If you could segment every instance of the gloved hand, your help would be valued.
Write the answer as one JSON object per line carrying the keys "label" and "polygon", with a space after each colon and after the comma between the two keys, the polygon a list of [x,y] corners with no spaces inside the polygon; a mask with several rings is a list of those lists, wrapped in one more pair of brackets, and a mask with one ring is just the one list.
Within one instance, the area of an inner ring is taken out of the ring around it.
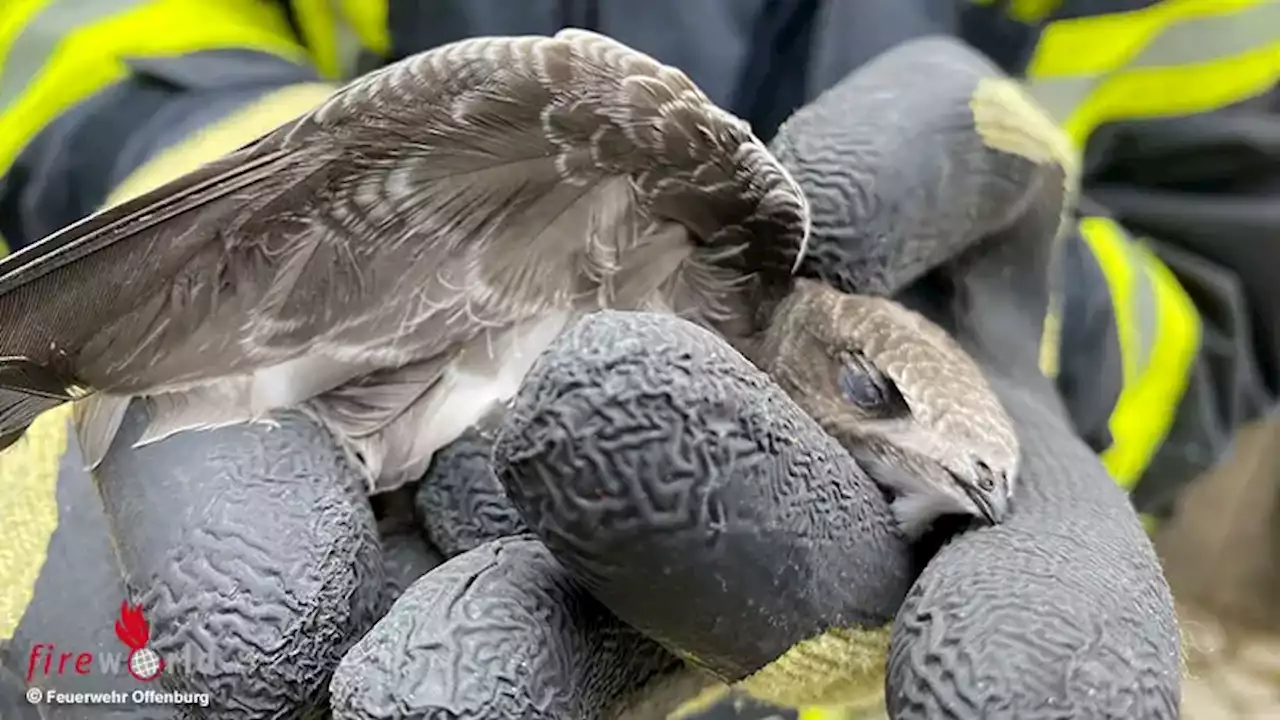
{"label": "gloved hand", "polygon": [[[12,595],[21,617],[4,652],[3,717],[24,717],[23,686],[47,689],[140,688],[208,693],[211,707],[184,710],[218,718],[310,716],[332,705],[334,717],[652,717],[718,680],[785,705],[874,702],[882,688],[893,717],[1173,717],[1178,697],[1178,651],[1169,595],[1149,543],[1126,499],[1076,436],[1037,361],[1062,195],[1062,163],[998,74],[935,60],[958,49],[927,41],[899,48],[896,63],[868,66],[793,119],[773,145],[809,192],[816,220],[812,260],[803,270],[848,291],[894,292],[954,333],[981,363],[1017,425],[1024,455],[1013,515],[1001,526],[950,536],[942,548],[910,547],[893,529],[885,500],[846,453],[754,368],[713,337],[672,318],[604,313],[567,331],[529,376],[513,409],[437,457],[410,516],[404,494],[366,499],[351,469],[323,430],[300,414],[280,414],[276,424],[184,434],[134,450],[145,407],[134,406],[112,451],[90,481],[60,413],[45,417],[0,462],[6,489],[21,475],[33,494],[5,503],[24,512],[26,530],[1,568],[46,550],[31,596]],[[155,687],[105,668],[100,659],[128,652],[113,632],[124,596],[137,601],[150,624],[148,643],[171,667]],[[45,705],[46,717],[103,717],[101,705]],[[123,707],[120,717],[180,717],[172,707]],[[442,564],[417,531],[419,523],[451,558]],[[97,653],[84,677],[77,672],[79,653]]]}

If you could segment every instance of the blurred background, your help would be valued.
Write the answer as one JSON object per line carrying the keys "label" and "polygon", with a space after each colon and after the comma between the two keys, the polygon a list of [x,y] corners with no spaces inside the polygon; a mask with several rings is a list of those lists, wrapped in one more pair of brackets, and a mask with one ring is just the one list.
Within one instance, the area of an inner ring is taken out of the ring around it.
{"label": "blurred background", "polygon": [[1183,690],[1183,717],[1187,720],[1225,720],[1231,718],[1280,718],[1280,561],[1280,417],[1252,425],[1241,432],[1231,456],[1217,470],[1206,475],[1183,495],[1176,517],[1157,532],[1154,538],[1179,605],[1187,664]]}

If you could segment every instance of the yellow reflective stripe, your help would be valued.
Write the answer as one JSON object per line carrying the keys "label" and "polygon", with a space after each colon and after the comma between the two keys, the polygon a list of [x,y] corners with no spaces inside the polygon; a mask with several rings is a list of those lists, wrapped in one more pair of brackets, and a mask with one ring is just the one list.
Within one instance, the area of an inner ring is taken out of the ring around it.
{"label": "yellow reflective stripe", "polygon": [[391,54],[391,42],[388,22],[389,0],[341,0],[341,9],[343,16],[365,46],[379,56],[386,57]]}
{"label": "yellow reflective stripe", "polygon": [[1114,441],[1101,458],[1116,482],[1128,491],[1133,488],[1169,431],[1188,382],[1190,370],[1200,343],[1200,320],[1191,301],[1174,276],[1147,247],[1130,239],[1113,220],[1093,216],[1080,220],[1081,233],[1099,263],[1111,293],[1122,360],[1123,387],[1108,424]]}
{"label": "yellow reflective stripe", "polygon": [[1063,128],[1078,146],[1083,146],[1092,132],[1100,125],[1117,120],[1198,114],[1220,108],[1264,93],[1273,87],[1280,76],[1280,40],[1252,51],[1205,64],[1173,68],[1133,70],[1108,80],[1063,122]]}
{"label": "yellow reflective stripe", "polygon": [[272,53],[295,62],[308,62],[304,50],[298,45],[282,11],[258,0],[221,0],[215,4],[192,0],[153,0],[89,25],[81,26],[61,36],[43,66],[14,101],[0,110],[0,170],[8,167],[24,146],[45,126],[66,109],[126,76],[127,70],[122,58],[173,55],[217,48],[244,48]]}
{"label": "yellow reflective stripe", "polygon": [[70,405],[63,405],[38,417],[19,440],[0,454],[0,486],[3,490],[3,500],[0,504],[0,528],[4,528],[4,540],[0,544],[0,640],[10,640],[34,594],[35,585],[46,558],[49,543],[58,521],[56,490],[59,465],[67,444]]}
{"label": "yellow reflective stripe", "polygon": [[727,685],[720,683],[715,683],[705,687],[692,697],[688,698],[666,716],[666,720],[691,720],[698,715],[711,709],[727,699],[732,689]]}
{"label": "yellow reflective stripe", "polygon": [[1164,0],[1142,10],[1051,22],[1045,29],[1025,74],[1031,94],[1056,117],[1079,148],[1099,125],[1120,119],[1197,114],[1247,99],[1271,89],[1280,77],[1280,4],[1274,0]]}
{"label": "yellow reflective stripe", "polygon": [[356,67],[361,48],[369,49],[385,56],[390,48],[389,31],[386,26],[387,0],[291,0],[291,5],[302,36],[312,55],[314,64],[323,79],[330,81],[347,80]]}
{"label": "yellow reflective stripe", "polygon": [[1010,17],[1018,21],[1029,24],[1039,23],[1058,9],[1063,0],[1011,0],[1007,12]]}
{"label": "yellow reflective stripe", "polygon": [[[699,716],[726,702],[732,690],[729,686],[718,683],[705,688],[692,697],[685,700],[674,710],[667,714],[666,720],[694,720]],[[797,720],[854,720],[866,715],[866,708],[832,706],[813,706],[796,709]],[[883,709],[883,701],[879,707]]]}
{"label": "yellow reflective stripe", "polygon": [[1148,513],[1141,513],[1139,517],[1144,529],[1149,535],[1153,535],[1160,530],[1161,521],[1154,516]]}
{"label": "yellow reflective stripe", "polygon": [[[49,4],[50,0],[8,0],[0,11],[0,78],[4,72],[4,59],[8,56],[14,41],[44,7]],[[5,84],[0,81],[0,91],[5,90]]]}
{"label": "yellow reflective stripe", "polygon": [[[1054,22],[1044,29],[1027,69],[1027,75],[1039,78],[1097,75],[1114,71],[1127,64],[1153,40],[1170,26],[1179,23],[1232,14],[1273,4],[1273,0],[1162,0],[1152,5],[1135,11],[1078,17]],[[1200,49],[1212,48],[1221,38],[1204,37]]]}
{"label": "yellow reflective stripe", "polygon": [[801,709],[797,713],[797,720],[852,720],[864,713],[857,711],[841,707],[810,707]]}
{"label": "yellow reflective stripe", "polygon": [[1043,323],[1038,360],[1039,369],[1044,376],[1052,380],[1059,377],[1061,370],[1061,343],[1063,294],[1058,292],[1051,292],[1048,299],[1048,305]]}
{"label": "yellow reflective stripe", "polygon": [[136,170],[109,195],[106,205],[114,205],[141,194],[234,150],[317,106],[334,91],[335,86],[323,83],[306,83],[286,87],[267,94],[227,117],[213,123],[158,154]]}
{"label": "yellow reflective stripe", "polygon": [[[1010,0],[1004,12],[1011,18],[1027,24],[1038,23],[1058,9],[1062,5],[1062,0]],[[995,4],[995,0],[970,0],[971,4],[982,6],[990,6]]]}
{"label": "yellow reflective stripe", "polygon": [[94,24],[104,19],[129,10],[141,4],[142,0],[56,0],[42,5],[36,14],[28,18],[26,26],[11,42],[0,68],[0,108],[9,105],[27,86],[48,61],[61,38],[76,28]]}
{"label": "yellow reflective stripe", "polygon": [[323,78],[331,80],[339,78],[344,70],[338,47],[338,24],[329,0],[290,0],[301,35],[310,52],[317,71]]}

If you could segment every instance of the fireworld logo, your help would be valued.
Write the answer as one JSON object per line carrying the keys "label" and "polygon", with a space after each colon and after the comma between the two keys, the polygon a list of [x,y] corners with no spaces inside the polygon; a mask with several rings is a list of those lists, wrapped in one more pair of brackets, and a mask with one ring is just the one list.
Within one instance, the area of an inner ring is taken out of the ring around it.
{"label": "fireworld logo", "polygon": [[[139,606],[131,606],[125,601],[121,607],[120,617],[115,621],[115,632],[118,638],[130,650],[122,663],[131,676],[141,682],[150,682],[161,676],[165,666],[164,659],[150,645],[150,627]],[[87,675],[92,672],[96,661],[98,672],[104,674],[117,674],[121,665],[121,655],[113,653],[60,652],[51,644],[36,644],[30,650],[26,679],[29,684],[39,671],[43,677],[61,677],[71,675]]]}
{"label": "fireworld logo", "polygon": [[115,631],[117,636],[130,650],[126,663],[129,673],[138,681],[149,682],[159,677],[164,668],[164,660],[157,652],[149,647],[150,631],[149,625],[142,613],[140,606],[129,607],[126,601],[121,607],[121,617],[115,622]]}

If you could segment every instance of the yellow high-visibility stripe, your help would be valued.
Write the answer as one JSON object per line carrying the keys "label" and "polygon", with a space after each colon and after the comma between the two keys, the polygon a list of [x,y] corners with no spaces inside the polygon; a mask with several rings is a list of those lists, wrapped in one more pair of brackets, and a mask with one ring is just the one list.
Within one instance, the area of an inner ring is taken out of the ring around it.
{"label": "yellow high-visibility stripe", "polygon": [[[1040,22],[1057,10],[1062,5],[1062,0],[1010,0],[1004,12],[1011,18],[1030,25]],[[971,4],[982,6],[990,6],[995,4],[995,0],[970,0]]]}
{"label": "yellow high-visibility stripe", "polygon": [[[1114,308],[1116,328],[1121,355],[1123,384],[1134,382],[1140,371],[1136,358],[1140,339],[1134,310],[1136,271],[1128,252],[1127,239],[1122,230],[1112,221],[1105,218],[1092,217],[1081,219],[1080,226],[1082,235],[1098,262],[1109,290]],[[1141,302],[1150,302],[1152,298],[1139,296]]]}
{"label": "yellow high-visibility stripe", "polygon": [[1064,301],[1062,293],[1051,291],[1049,297],[1042,328],[1038,359],[1038,365],[1041,372],[1045,377],[1055,381],[1060,376],[1061,368],[1062,311],[1061,307]]}
{"label": "yellow high-visibility stripe", "polygon": [[1096,127],[1115,120],[1199,114],[1265,93],[1280,79],[1280,3],[1275,0],[1166,0],[1136,11],[1068,19],[1051,23],[1044,29],[1026,73],[1029,90],[1060,122],[1078,147],[1083,147]]}
{"label": "yellow high-visibility stripe", "polygon": [[235,150],[281,125],[315,108],[334,92],[335,85],[323,83],[303,83],[284,87],[266,94],[230,115],[199,130],[170,147],[158,153],[137,169],[109,194],[105,206],[112,206],[142,194]]}
{"label": "yellow high-visibility stripe", "polygon": [[1154,535],[1160,528],[1161,524],[1161,520],[1155,516],[1148,513],[1140,513],[1139,518],[1145,531],[1150,535]]}
{"label": "yellow high-visibility stripe", "polygon": [[[1126,12],[1078,17],[1054,22],[1044,29],[1026,73],[1029,77],[1044,78],[1103,74],[1117,70],[1128,63],[1150,42],[1170,26],[1177,23],[1233,14],[1273,4],[1273,0],[1163,0],[1145,8]],[[1221,38],[1205,37],[1202,49],[1210,49]]]}
{"label": "yellow high-visibility stripe", "polygon": [[[4,9],[0,11],[0,79],[4,75],[4,60],[8,55],[13,42],[36,16],[51,0],[7,0]],[[0,91],[4,91],[5,85],[0,81]]]}
{"label": "yellow high-visibility stripe", "polygon": [[1174,276],[1149,249],[1131,240],[1113,220],[1100,217],[1083,218],[1080,225],[1083,237],[1097,259],[1111,293],[1122,360],[1123,387],[1109,422],[1113,443],[1101,456],[1112,477],[1126,490],[1132,490],[1167,435],[1188,382],[1191,368],[1200,345],[1201,322],[1191,301]]}
{"label": "yellow high-visibility stripe", "polygon": [[15,35],[9,45],[0,70],[0,108],[9,105],[27,86],[48,61],[61,39],[68,33],[80,27],[92,25],[114,15],[126,12],[141,4],[145,0],[58,0],[44,3],[27,19],[21,31]]}
{"label": "yellow high-visibility stripe", "polygon": [[[1280,3],[1276,0],[1162,0],[1144,9],[1054,21],[1044,29],[1025,76],[1030,94],[1059,121],[1077,148],[1083,149],[1095,129],[1108,122],[1128,119],[1185,116],[1210,111],[1266,93],[1280,80]],[[1149,250],[1129,238],[1112,221],[1091,217],[1080,224],[1087,243],[1098,260],[1112,295],[1123,365],[1124,385],[1109,423],[1114,443],[1101,457],[1120,486],[1132,490],[1163,441],[1177,413],[1200,342],[1201,326],[1194,306],[1169,270]]]}
{"label": "yellow high-visibility stripe", "polygon": [[1101,88],[1063,124],[1064,130],[1082,147],[1093,130],[1104,123],[1124,119],[1198,114],[1220,108],[1264,93],[1271,89],[1280,75],[1280,40],[1251,52],[1202,65],[1156,70],[1137,70],[1111,79]]}
{"label": "yellow high-visibility stripe", "polygon": [[4,527],[5,537],[0,546],[0,640],[11,640],[34,594],[35,585],[47,556],[48,546],[58,521],[56,490],[60,460],[67,446],[69,432],[70,405],[63,405],[38,417],[19,440],[0,454],[0,483],[5,497],[0,504],[0,527]]}
{"label": "yellow high-visibility stripe", "polygon": [[341,0],[341,10],[344,18],[367,48],[381,57],[389,57],[391,50],[391,42],[388,21],[388,0]]}
{"label": "yellow high-visibility stripe", "polygon": [[[732,691],[728,685],[716,684],[705,688],[696,695],[686,700],[678,707],[667,715],[667,720],[690,720],[726,701]],[[845,708],[824,706],[815,706],[797,709],[797,720],[852,720],[859,715]]]}
{"label": "yellow high-visibility stripe", "polygon": [[151,0],[95,23],[76,28],[62,38],[49,54],[49,58],[12,103],[0,110],[0,171],[7,168],[25,145],[62,112],[127,75],[123,58],[175,55],[217,48],[238,48],[268,52],[298,63],[308,62],[304,49],[298,44],[283,14],[269,3],[252,0],[223,0],[210,4],[199,0]]}
{"label": "yellow high-visibility stripe", "polygon": [[1011,0],[1007,10],[1008,16],[1023,23],[1032,24],[1039,23],[1059,8],[1063,0]]}
{"label": "yellow high-visibility stripe", "polygon": [[811,707],[802,709],[797,712],[797,720],[852,720],[862,714],[851,710],[837,707]]}
{"label": "yellow high-visibility stripe", "polygon": [[295,18],[318,73],[327,80],[339,79],[344,71],[338,43],[338,22],[329,0],[291,0]]}
{"label": "yellow high-visibility stripe", "polygon": [[[1135,381],[1124,388],[1111,427],[1134,439],[1132,449],[1116,448],[1103,457],[1117,477],[1130,478],[1129,487],[1136,483],[1168,433],[1190,380],[1190,373],[1201,344],[1200,318],[1193,303],[1172,272],[1144,245],[1133,244],[1139,254],[1146,258],[1141,267],[1151,278],[1156,297],[1155,308],[1157,315],[1154,342],[1147,348],[1149,353],[1144,370]],[[1153,422],[1153,416],[1162,419]]]}

